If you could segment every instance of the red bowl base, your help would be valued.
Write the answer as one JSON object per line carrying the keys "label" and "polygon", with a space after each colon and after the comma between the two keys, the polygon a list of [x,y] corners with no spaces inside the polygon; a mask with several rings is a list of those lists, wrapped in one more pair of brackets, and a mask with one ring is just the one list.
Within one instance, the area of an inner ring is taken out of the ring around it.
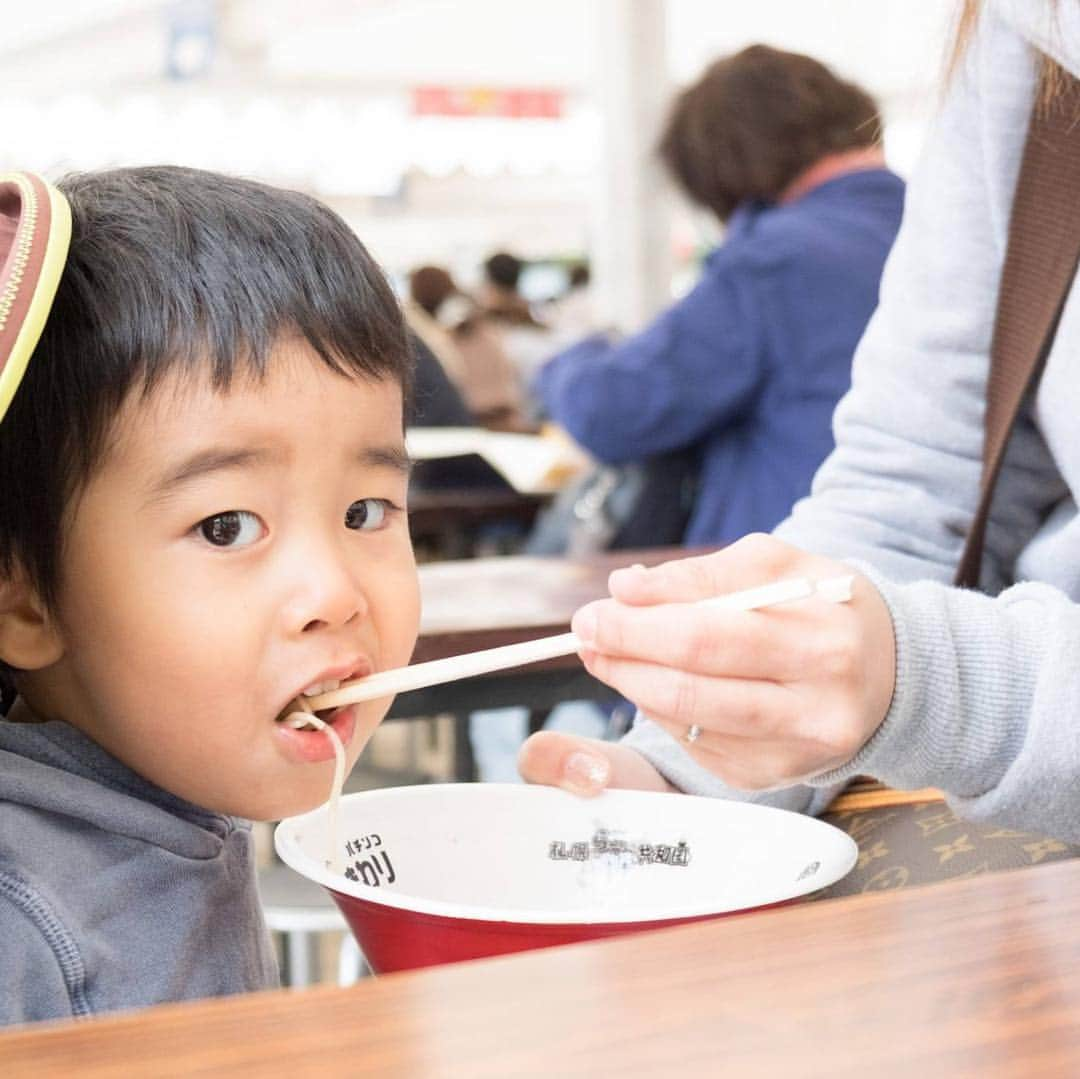
{"label": "red bowl base", "polygon": [[518,952],[643,931],[716,918],[734,916],[786,905],[797,900],[714,914],[639,922],[570,924],[541,924],[454,918],[410,911],[369,902],[331,890],[331,894],[345,917],[371,969],[376,973],[387,973]]}

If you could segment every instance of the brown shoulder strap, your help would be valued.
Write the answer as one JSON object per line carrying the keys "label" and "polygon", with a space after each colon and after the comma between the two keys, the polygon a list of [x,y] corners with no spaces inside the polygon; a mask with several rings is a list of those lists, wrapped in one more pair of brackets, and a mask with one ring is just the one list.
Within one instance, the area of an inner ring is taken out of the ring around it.
{"label": "brown shoulder strap", "polygon": [[1026,392],[1037,378],[1054,337],[1061,312],[1075,273],[1080,249],[1080,81],[1063,72],[1060,90],[1050,105],[1036,105],[1032,112],[1012,210],[991,348],[991,363],[987,387],[981,497],[954,580],[958,586],[978,587],[987,518],[1009,436]]}

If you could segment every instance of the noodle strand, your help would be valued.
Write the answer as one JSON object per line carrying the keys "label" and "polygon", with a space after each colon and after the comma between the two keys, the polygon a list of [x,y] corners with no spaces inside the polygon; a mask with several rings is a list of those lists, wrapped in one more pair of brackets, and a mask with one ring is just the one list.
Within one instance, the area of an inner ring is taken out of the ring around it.
{"label": "noodle strand", "polygon": [[298,729],[307,725],[311,725],[325,732],[331,740],[335,756],[335,766],[329,802],[329,856],[325,864],[334,872],[340,874],[345,871],[341,854],[339,815],[339,805],[345,777],[345,753],[343,744],[338,734],[331,726],[315,715],[305,700],[301,697],[298,702],[303,711],[289,715],[286,721],[293,727]]}

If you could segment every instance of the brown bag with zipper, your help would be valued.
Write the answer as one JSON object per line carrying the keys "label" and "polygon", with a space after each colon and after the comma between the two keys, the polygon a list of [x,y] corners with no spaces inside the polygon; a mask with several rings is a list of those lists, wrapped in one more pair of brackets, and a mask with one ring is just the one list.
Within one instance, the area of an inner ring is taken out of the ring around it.
{"label": "brown bag with zipper", "polygon": [[[993,335],[988,383],[980,501],[954,581],[959,587],[978,588],[986,526],[995,485],[1021,402],[1035,389],[1075,275],[1080,247],[1080,216],[1076,200],[1080,185],[1080,82],[1061,71],[1061,87],[1050,104],[1037,103],[1033,109],[1013,203]],[[827,897],[898,888],[1076,857],[1080,848],[1046,837],[956,818],[937,790],[897,791],[860,777],[833,801],[823,818],[851,834],[859,846],[859,861],[850,875],[820,894]]]}

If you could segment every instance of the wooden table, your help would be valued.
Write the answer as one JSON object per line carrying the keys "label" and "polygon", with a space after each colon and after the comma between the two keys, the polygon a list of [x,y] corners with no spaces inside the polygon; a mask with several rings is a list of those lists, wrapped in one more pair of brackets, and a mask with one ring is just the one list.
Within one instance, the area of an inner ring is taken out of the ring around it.
{"label": "wooden table", "polygon": [[[419,567],[423,608],[420,633],[413,660],[421,662],[565,632],[574,612],[587,602],[608,595],[607,578],[613,569],[639,562],[650,565],[696,552],[676,547],[604,553],[585,558],[544,558],[520,556],[428,563]],[[455,777],[473,779],[474,769],[467,733],[467,716],[478,709],[522,705],[539,716],[563,701],[613,699],[614,692],[591,677],[573,655],[522,668],[400,694],[388,713],[392,719],[452,713],[455,717]]]}
{"label": "wooden table", "polygon": [[1080,862],[1072,861],[905,891],[827,901],[617,939],[366,980],[353,988],[279,992],[155,1009],[127,1016],[0,1034],[0,1067],[6,1079],[61,1076],[176,1075],[485,1077],[815,1077],[1056,1077],[1080,1074]]}

